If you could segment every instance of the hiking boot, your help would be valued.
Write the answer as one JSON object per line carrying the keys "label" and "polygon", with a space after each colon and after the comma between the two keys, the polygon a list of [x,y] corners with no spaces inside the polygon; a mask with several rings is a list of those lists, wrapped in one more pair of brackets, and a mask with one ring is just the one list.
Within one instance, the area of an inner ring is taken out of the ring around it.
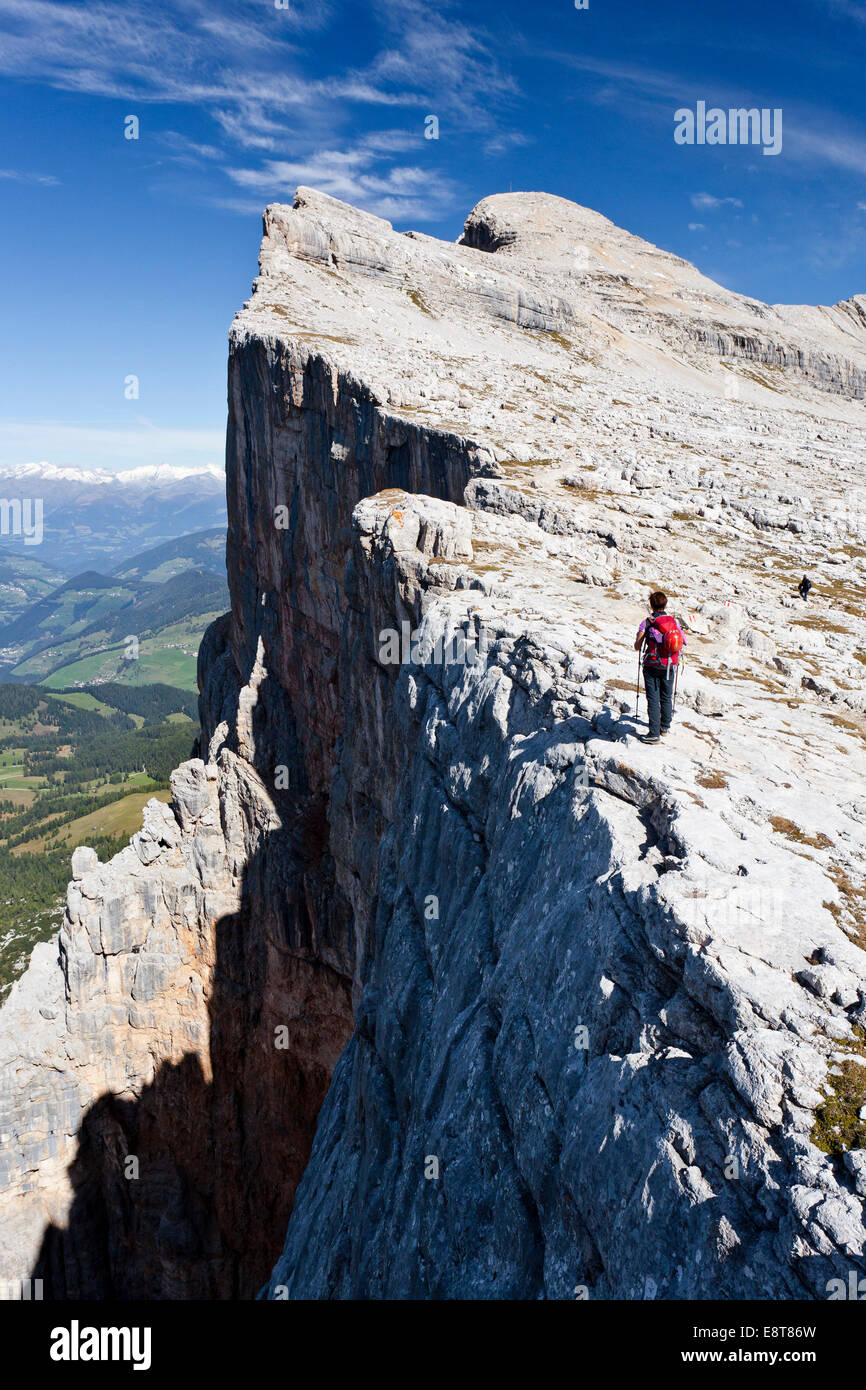
{"label": "hiking boot", "polygon": [[660,730],[660,737],[664,736],[670,732],[670,726],[666,727],[662,727]]}
{"label": "hiking boot", "polygon": [[660,736],[644,735],[639,737],[639,741],[646,744],[657,744],[661,741]]}

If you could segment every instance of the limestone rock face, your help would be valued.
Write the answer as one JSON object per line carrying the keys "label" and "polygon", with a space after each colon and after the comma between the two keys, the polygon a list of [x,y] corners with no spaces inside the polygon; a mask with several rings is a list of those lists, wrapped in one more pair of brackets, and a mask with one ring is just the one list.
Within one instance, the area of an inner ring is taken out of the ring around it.
{"label": "limestone rock face", "polygon": [[[174,776],[171,808],[152,802],[131,845],[108,866],[77,850],[59,948],[40,947],[0,1016],[1,1275],[17,1279],[37,1268],[55,1296],[280,1297],[815,1298],[864,1262],[866,991],[864,848],[864,490],[866,326],[861,295],[831,309],[767,306],[731,293],[588,209],[538,193],[485,198],[455,245],[408,233],[306,188],[268,211],[255,291],[231,330],[227,456],[231,613],[210,628],[200,652],[202,747]],[[636,741],[634,636],[648,588],[667,588],[689,637],[673,733],[658,747]],[[805,567],[816,585],[807,605],[794,589]]]}
{"label": "limestone rock face", "polygon": [[[571,1298],[579,1288],[593,1298],[825,1298],[827,1281],[863,1264],[865,1235],[858,1153],[834,1161],[812,1143],[816,1109],[840,1060],[866,1062],[857,1030],[866,1017],[863,950],[835,925],[831,856],[795,854],[769,820],[782,795],[777,775],[749,765],[777,736],[744,701],[720,753],[730,787],[707,790],[703,753],[720,739],[711,712],[689,712],[678,742],[659,753],[636,744],[619,707],[619,676],[628,670],[627,642],[600,645],[596,635],[614,601],[575,611],[565,557],[553,537],[529,534],[540,587],[507,597],[469,562],[447,574],[396,544],[395,510],[402,521],[424,502],[405,498],[363,502],[355,511],[352,612],[344,634],[341,677],[352,712],[331,802],[335,833],[365,844],[380,825],[378,870],[356,909],[367,942],[355,1031],[336,1071],[269,1295],[302,1298]],[[419,660],[395,674],[377,665],[375,626],[398,625],[405,611],[420,626]],[[474,555],[516,568],[524,537],[504,531],[498,515],[474,514]],[[840,844],[856,832],[853,809],[833,811],[832,778],[821,792],[816,775],[809,810]],[[478,628],[485,632],[485,659],[463,665],[436,658]]]}
{"label": "limestone rock face", "polygon": [[[316,1113],[348,1026],[348,992],[338,976],[290,945],[298,898],[296,858],[283,845],[289,830],[254,770],[223,744],[208,763],[192,760],[173,774],[173,808],[151,800],[130,846],[106,866],[88,849],[76,850],[59,950],[41,945],[3,1010],[0,1127],[3,1133],[3,1275],[9,1279],[41,1277],[50,1297],[225,1298],[250,1295],[260,1283],[306,1158]],[[290,1034],[290,1050],[277,1046],[277,1027]],[[278,864],[281,904],[270,876]]]}

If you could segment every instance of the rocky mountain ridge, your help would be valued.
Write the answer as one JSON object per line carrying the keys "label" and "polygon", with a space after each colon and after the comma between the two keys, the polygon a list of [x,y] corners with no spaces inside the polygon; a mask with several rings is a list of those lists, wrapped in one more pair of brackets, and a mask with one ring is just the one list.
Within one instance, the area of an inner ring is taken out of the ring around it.
{"label": "rocky mountain ridge", "polygon": [[[266,210],[260,276],[230,335],[228,462],[230,616],[212,628],[200,654],[202,756],[175,774],[173,810],[152,804],[131,847],[105,867],[78,851],[59,956],[42,946],[0,1016],[4,1276],[38,1269],[56,1296],[238,1297],[364,1297],[817,1298],[864,1261],[866,1179],[866,885],[863,878],[865,336],[862,295],[830,310],[757,305],[574,203],[540,194],[500,195],[478,204],[457,246],[410,233],[303,188],[292,206]],[[633,638],[648,587],[668,587],[689,633],[675,736],[656,748],[635,741]],[[382,634],[416,632],[414,660],[386,660]],[[805,566],[817,586],[808,606],[793,589]]]}
{"label": "rocky mountain ridge", "polygon": [[[0,467],[0,501],[3,511],[0,562],[41,558],[69,576],[90,568],[105,572],[135,552],[206,529],[226,525],[224,471],[211,464],[199,466],[161,465],[135,467],[114,472],[100,468],[88,469],[42,462]],[[23,513],[23,531],[16,516]]]}

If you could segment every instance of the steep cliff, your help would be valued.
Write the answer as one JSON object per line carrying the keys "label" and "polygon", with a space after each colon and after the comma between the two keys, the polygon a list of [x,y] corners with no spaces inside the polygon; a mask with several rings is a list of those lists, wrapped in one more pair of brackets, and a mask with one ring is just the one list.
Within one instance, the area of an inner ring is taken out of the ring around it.
{"label": "steep cliff", "polygon": [[[688,265],[565,200],[527,193],[484,200],[456,246],[409,233],[306,189],[293,206],[267,209],[259,280],[231,332],[227,453],[231,614],[210,630],[200,656],[202,755],[175,773],[171,809],[152,802],[133,844],[107,866],[78,851],[58,953],[42,946],[0,1016],[1,1276],[42,1275],[55,1296],[248,1297],[264,1283],[275,1297],[810,1297],[864,1262],[866,1169],[863,601],[866,333],[858,297],[831,310],[763,306],[717,287]],[[635,741],[633,637],[647,586],[671,589],[690,634],[675,737],[657,748]],[[791,588],[807,563],[823,607],[796,611]]]}

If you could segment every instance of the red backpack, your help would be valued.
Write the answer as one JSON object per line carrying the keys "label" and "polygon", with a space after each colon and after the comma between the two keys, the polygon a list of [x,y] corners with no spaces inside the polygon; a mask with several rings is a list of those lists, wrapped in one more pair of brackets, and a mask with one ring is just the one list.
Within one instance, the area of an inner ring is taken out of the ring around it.
{"label": "red backpack", "polygon": [[649,620],[644,633],[646,644],[647,657],[655,664],[661,664],[670,667],[678,664],[683,645],[683,634],[674,616],[660,613]]}

